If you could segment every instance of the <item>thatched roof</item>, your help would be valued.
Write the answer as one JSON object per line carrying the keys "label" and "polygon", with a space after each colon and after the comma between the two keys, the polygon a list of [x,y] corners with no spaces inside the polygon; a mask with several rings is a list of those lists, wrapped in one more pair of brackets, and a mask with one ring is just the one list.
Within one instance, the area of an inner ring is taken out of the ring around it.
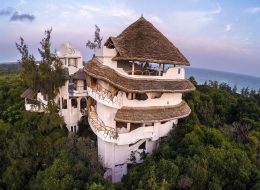
{"label": "thatched roof", "polygon": [[84,69],[87,74],[88,75],[95,78],[105,81],[126,92],[137,92],[141,93],[150,92],[186,92],[195,90],[194,86],[189,80],[183,79],[170,80],[166,79],[149,79],[131,78],[120,74],[111,68],[107,66],[102,64],[96,59],[91,59]]}
{"label": "thatched roof", "polygon": [[71,78],[78,80],[85,80],[86,78],[86,74],[83,69],[79,69],[78,71],[71,75]]}
{"label": "thatched roof", "polygon": [[121,122],[136,123],[141,123],[160,122],[167,121],[175,119],[177,119],[185,117],[189,115],[191,111],[189,107],[185,101],[183,101],[179,104],[174,106],[166,106],[146,107],[123,107],[117,111],[116,115],[115,116],[115,121]]}
{"label": "thatched roof", "polygon": [[150,62],[157,63],[168,64],[189,65],[189,62],[181,52],[158,30],[148,21],[142,17],[126,28],[119,36],[115,37],[111,37],[106,41],[105,45],[109,48],[114,48],[118,51],[118,55],[112,59],[114,60],[124,60],[133,61]]}
{"label": "thatched roof", "polygon": [[25,90],[21,95],[22,98],[27,98],[32,100],[36,98],[37,93],[38,92],[33,90],[29,88]]}

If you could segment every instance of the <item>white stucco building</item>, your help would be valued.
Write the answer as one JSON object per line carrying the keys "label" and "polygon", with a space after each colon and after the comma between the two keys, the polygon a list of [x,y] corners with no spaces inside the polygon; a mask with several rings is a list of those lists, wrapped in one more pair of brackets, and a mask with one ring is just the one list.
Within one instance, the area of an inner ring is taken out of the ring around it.
{"label": "white stucco building", "polygon": [[[83,69],[82,55],[68,44],[63,44],[57,54],[63,62],[63,66],[68,76],[65,85],[61,87],[56,99],[60,107],[60,113],[63,117],[69,131],[75,132],[77,129],[77,123],[87,110],[89,125],[97,137],[98,152],[103,165],[106,170],[105,177],[115,182],[120,181],[122,177],[133,164],[142,162],[144,156],[151,153],[157,148],[161,138],[165,137],[169,132],[178,123],[178,119],[183,118],[189,115],[191,110],[185,101],[182,100],[182,93],[188,92],[196,89],[191,82],[185,79],[185,73],[184,66],[189,65],[189,62],[175,46],[147,20],[142,17],[125,29],[121,34],[116,37],[110,37],[101,49],[96,49],[94,58],[87,63]],[[35,111],[44,111],[44,106],[46,101],[40,92],[34,92],[29,89],[22,94],[26,102],[25,106],[26,110]],[[29,99],[36,99],[42,103],[43,106],[36,107],[31,104]]]}
{"label": "white stucco building", "polygon": [[[61,59],[65,78],[66,78],[65,84],[59,90],[59,92],[55,100],[58,105],[60,109],[60,115],[63,116],[65,122],[69,131],[72,132],[76,132],[78,129],[78,122],[82,116],[87,114],[86,106],[87,104],[87,93],[86,78],[85,73],[83,69],[83,61],[81,52],[80,52],[75,49],[68,43],[62,44],[57,53],[57,56]],[[28,111],[36,111],[41,112],[45,111],[47,104],[47,97],[45,96],[39,91],[38,92],[30,89],[28,89],[20,96],[25,98],[25,109]],[[36,100],[39,103],[34,104]]]}
{"label": "white stucco building", "polygon": [[175,46],[149,22],[142,17],[125,29],[121,34],[116,37],[111,37],[107,40],[102,48],[95,51],[95,56],[84,68],[87,78],[88,106],[88,117],[89,123],[92,129],[97,136],[98,150],[103,165],[106,169],[105,177],[110,179],[114,182],[120,181],[123,175],[127,173],[127,169],[133,164],[142,162],[143,156],[151,153],[157,148],[161,138],[166,136],[173,127],[178,123],[178,119],[188,116],[191,110],[187,104],[182,99],[182,93],[194,90],[195,88],[190,81],[186,80],[183,65],[190,65],[187,60]]}

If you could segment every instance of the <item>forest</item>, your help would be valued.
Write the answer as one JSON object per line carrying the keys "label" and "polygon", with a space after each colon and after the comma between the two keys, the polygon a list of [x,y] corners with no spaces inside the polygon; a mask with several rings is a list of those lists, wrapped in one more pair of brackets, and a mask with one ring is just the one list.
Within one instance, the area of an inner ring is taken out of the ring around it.
{"label": "forest", "polygon": [[180,121],[178,125],[167,138],[163,139],[159,149],[152,155],[146,157],[143,164],[132,167],[120,184],[113,184],[102,177],[104,171],[98,160],[96,143],[85,119],[80,123],[81,127],[77,135],[69,135],[65,127],[61,128],[56,117],[41,113],[33,113],[24,111],[24,100],[19,96],[25,89],[25,85],[21,77],[20,71],[6,73],[2,73],[0,79],[0,189],[121,189],[256,189],[260,189],[260,92],[243,89],[243,93],[237,93],[235,88],[231,88],[226,84],[221,84],[211,81],[202,85],[197,85],[195,79],[190,79],[196,86],[197,90],[184,96],[193,111],[188,118]]}
{"label": "forest", "polygon": [[[208,189],[212,190],[227,189],[245,190],[249,189],[260,190],[260,91],[251,90],[244,88],[238,93],[236,87],[231,87],[225,83],[220,84],[216,81],[209,81],[198,85],[194,77],[189,78],[196,87],[196,91],[183,95],[185,100],[192,109],[190,116],[179,121],[169,135],[161,140],[161,144],[154,154],[145,156],[143,163],[131,167],[128,174],[124,176],[121,183],[114,184],[103,178],[104,170],[99,162],[96,139],[88,125],[86,117],[79,122],[79,130],[76,135],[70,134],[52,101],[59,86],[63,85],[62,71],[60,62],[50,50],[50,32],[46,31],[46,37],[41,41],[42,49],[38,49],[43,59],[39,63],[40,67],[35,67],[35,59],[29,52],[22,38],[20,44],[16,44],[22,56],[20,63],[22,67],[8,67],[8,69],[1,69],[0,73],[0,189],[7,189],[18,190],[22,189],[51,190],[56,189],[63,190],[67,189],[108,190],[138,189],[142,190],[193,189]],[[28,112],[24,110],[24,101],[20,96],[27,87],[40,89],[50,97],[50,103],[47,112],[43,113]],[[55,62],[55,70],[50,69]],[[48,80],[48,85],[44,85],[44,80]]]}

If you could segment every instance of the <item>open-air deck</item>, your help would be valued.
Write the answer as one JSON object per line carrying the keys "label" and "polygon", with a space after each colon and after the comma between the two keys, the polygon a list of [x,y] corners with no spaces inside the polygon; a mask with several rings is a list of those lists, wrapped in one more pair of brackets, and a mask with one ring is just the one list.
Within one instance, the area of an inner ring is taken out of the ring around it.
{"label": "open-air deck", "polygon": [[193,84],[188,80],[184,79],[157,79],[137,78],[133,78],[126,76],[122,75],[112,68],[101,63],[97,59],[93,59],[85,66],[85,70],[88,76],[90,76],[94,78],[102,80],[111,84],[117,88],[126,92],[135,92],[139,93],[152,92],[161,92],[178,93],[187,92],[195,90],[195,88]]}

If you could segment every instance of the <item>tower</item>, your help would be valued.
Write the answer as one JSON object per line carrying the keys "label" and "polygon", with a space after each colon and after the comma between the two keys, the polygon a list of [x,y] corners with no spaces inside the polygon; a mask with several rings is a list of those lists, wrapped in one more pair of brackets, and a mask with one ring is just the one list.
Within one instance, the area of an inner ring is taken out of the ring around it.
{"label": "tower", "polygon": [[[65,78],[65,84],[59,88],[59,92],[56,97],[55,101],[59,107],[59,114],[63,117],[69,131],[72,132],[76,132],[78,128],[78,122],[82,116],[86,115],[87,95],[86,79],[84,70],[83,69],[83,62],[81,53],[72,47],[70,43],[63,43],[56,54],[60,59],[62,63],[63,71]],[[41,92],[40,90],[36,91],[31,89],[27,89],[21,96],[21,97],[25,98],[25,109],[28,111],[42,112],[46,110],[47,105],[48,97]],[[34,103],[39,102],[36,104]]]}
{"label": "tower", "polygon": [[123,175],[127,173],[127,168],[136,163],[140,163],[145,155],[153,152],[157,147],[161,138],[165,137],[169,132],[178,122],[178,118],[183,118],[189,115],[191,110],[185,101],[182,100],[182,93],[196,90],[191,82],[185,79],[185,72],[183,66],[190,65],[188,61],[176,47],[160,32],[149,22],[142,17],[125,29],[121,34],[116,37],[110,37],[101,49],[96,50],[95,56],[84,68],[87,77],[88,109],[88,120],[91,128],[97,136],[98,146],[98,152],[102,160],[103,165],[106,169],[105,177],[110,178],[114,182],[120,181]]}

